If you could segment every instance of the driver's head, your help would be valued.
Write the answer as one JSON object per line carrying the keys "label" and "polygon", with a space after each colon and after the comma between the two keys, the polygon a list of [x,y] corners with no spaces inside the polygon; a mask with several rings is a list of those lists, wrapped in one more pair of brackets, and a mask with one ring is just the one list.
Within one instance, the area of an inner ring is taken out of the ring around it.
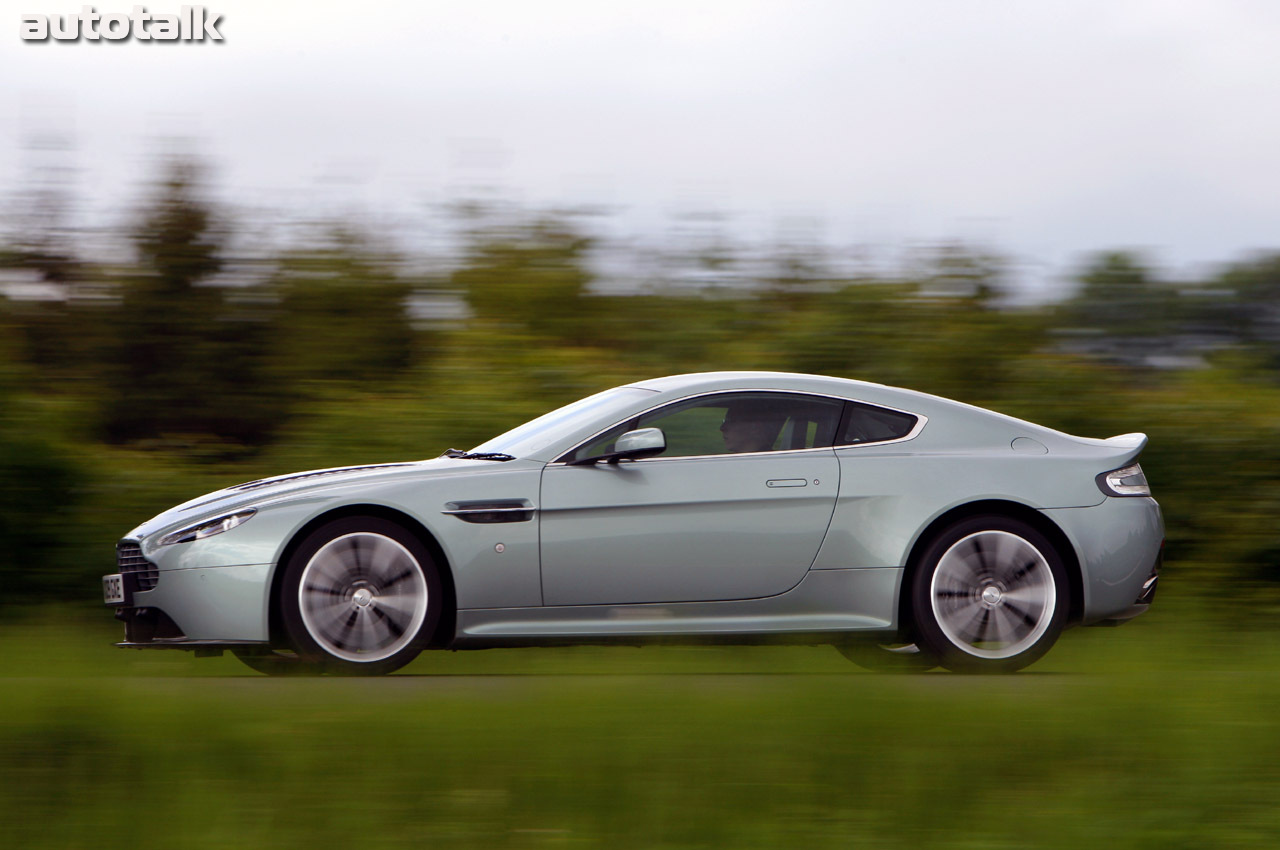
{"label": "driver's head", "polygon": [[727,411],[721,429],[727,450],[733,453],[770,451],[786,418],[783,414],[772,410],[764,403],[741,402],[732,406]]}

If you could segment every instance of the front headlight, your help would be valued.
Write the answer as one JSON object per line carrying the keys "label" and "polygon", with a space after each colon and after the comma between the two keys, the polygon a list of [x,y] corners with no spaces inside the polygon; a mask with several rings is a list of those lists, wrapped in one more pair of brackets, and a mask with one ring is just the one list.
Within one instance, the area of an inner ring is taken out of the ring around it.
{"label": "front headlight", "polygon": [[227,515],[186,527],[171,533],[162,538],[158,545],[162,546],[195,541],[228,531],[244,523],[256,514],[256,509],[248,509],[233,514]]}

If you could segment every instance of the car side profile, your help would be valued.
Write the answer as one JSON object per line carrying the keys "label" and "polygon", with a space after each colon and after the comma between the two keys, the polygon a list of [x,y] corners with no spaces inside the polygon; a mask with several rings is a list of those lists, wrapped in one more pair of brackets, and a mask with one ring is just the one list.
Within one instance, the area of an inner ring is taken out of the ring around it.
{"label": "car side profile", "polygon": [[769,372],[720,372],[670,376],[606,390],[539,417],[468,451],[451,450],[432,460],[319,470],[238,484],[177,506],[133,529],[117,546],[118,572],[104,577],[104,599],[126,626],[124,647],[190,649],[206,655],[230,650],[252,668],[269,673],[379,674],[395,670],[427,650],[613,642],[778,640],[833,645],[864,667],[995,672],[1016,671],[1041,657],[1068,626],[1121,622],[1146,611],[1155,593],[1164,537],[1161,515],[1137,460],[1148,440],[1141,433],[1089,440],[925,393],[840,378]]}

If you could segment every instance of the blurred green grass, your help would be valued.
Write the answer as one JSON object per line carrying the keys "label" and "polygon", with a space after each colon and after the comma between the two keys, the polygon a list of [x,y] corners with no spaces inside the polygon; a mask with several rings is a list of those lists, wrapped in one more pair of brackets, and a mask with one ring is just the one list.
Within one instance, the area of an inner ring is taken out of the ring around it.
{"label": "blurred green grass", "polygon": [[108,646],[118,635],[105,612],[48,611],[0,630],[0,847],[359,847],[447,846],[463,848],[573,846],[630,847],[1274,847],[1280,836],[1280,728],[1273,709],[1280,694],[1280,636],[1264,631],[1230,633],[1174,600],[1125,628],[1071,630],[1043,662],[1013,677],[893,676],[860,673],[829,647],[684,647],[543,649],[426,654],[399,675],[377,680],[273,680],[253,674],[232,658],[196,659],[184,653],[122,651]]}

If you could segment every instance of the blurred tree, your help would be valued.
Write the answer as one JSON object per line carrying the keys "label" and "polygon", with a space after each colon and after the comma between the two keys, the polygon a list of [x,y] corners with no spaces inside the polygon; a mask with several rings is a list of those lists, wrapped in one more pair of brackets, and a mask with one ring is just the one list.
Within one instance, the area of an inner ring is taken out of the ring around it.
{"label": "blurred tree", "polygon": [[450,276],[450,287],[463,292],[477,321],[526,328],[538,335],[572,344],[587,343],[592,337],[592,321],[598,301],[586,297],[591,278],[584,259],[592,242],[564,221],[545,217],[532,222],[483,228],[473,233],[463,265]]}
{"label": "blurred tree", "polygon": [[1069,330],[1073,336],[1066,344],[1068,350],[1128,365],[1147,365],[1154,356],[1178,354],[1181,347],[1178,340],[1184,310],[1177,288],[1155,278],[1151,270],[1135,255],[1124,252],[1110,252],[1096,255],[1078,275],[1079,290],[1060,307],[1056,321],[1058,327]]}
{"label": "blurred tree", "polygon": [[160,186],[133,236],[141,266],[122,285],[122,300],[113,329],[112,357],[105,374],[102,422],[107,438],[116,443],[170,435],[208,436],[245,445],[259,445],[267,441],[288,410],[288,400],[270,380],[264,362],[272,331],[263,312],[251,303],[227,299],[227,289],[211,280],[222,266],[219,250],[225,235],[215,224],[209,207],[197,196],[198,171],[192,164],[178,162]]}
{"label": "blurred tree", "polygon": [[1272,253],[1230,266],[1214,283],[1218,297],[1211,299],[1199,313],[1201,326],[1218,338],[1254,348],[1262,353],[1268,368],[1280,371],[1280,253]]}
{"label": "blurred tree", "polygon": [[[53,444],[31,420],[18,395],[20,388],[31,381],[15,358],[17,342],[6,302],[0,299],[0,580],[6,588],[23,588],[23,605],[45,593],[51,597],[65,585],[64,577],[55,570],[61,552],[69,537],[70,519],[84,476],[69,456]],[[0,600],[0,606],[11,600],[7,596]]]}
{"label": "blurred tree", "polygon": [[283,257],[268,287],[278,301],[273,333],[271,362],[273,371],[294,391],[303,391],[307,383],[338,381],[352,382],[383,381],[400,373],[412,363],[416,337],[405,306],[414,286],[397,276],[398,259],[380,252],[348,231],[333,232],[322,249],[289,254]]}
{"label": "blurred tree", "polygon": [[0,269],[10,270],[36,290],[31,297],[12,303],[11,317],[20,340],[20,357],[42,370],[52,383],[93,373],[94,365],[102,360],[103,324],[80,314],[77,308],[86,305],[83,295],[94,287],[99,273],[75,254],[75,230],[67,223],[71,201],[64,187],[58,183],[60,169],[54,168],[51,176],[36,178],[46,182],[18,196],[14,217],[19,223],[7,249],[0,251]]}

